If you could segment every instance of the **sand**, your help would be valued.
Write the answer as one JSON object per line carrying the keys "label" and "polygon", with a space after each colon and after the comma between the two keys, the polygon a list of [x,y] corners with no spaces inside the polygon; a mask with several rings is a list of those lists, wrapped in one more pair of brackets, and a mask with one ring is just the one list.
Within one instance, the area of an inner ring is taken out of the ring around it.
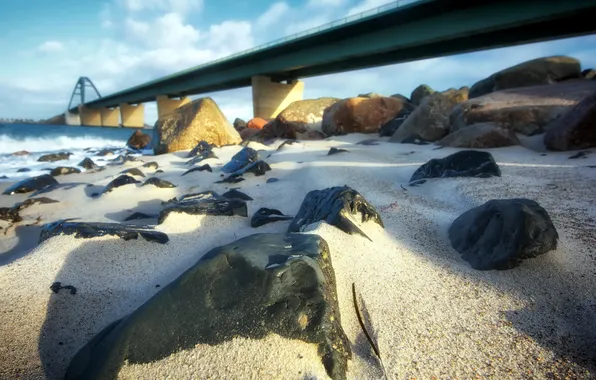
{"label": "sand", "polygon": [[[0,236],[0,283],[3,290],[0,305],[0,378],[61,379],[71,358],[83,344],[110,322],[131,312],[213,248],[257,232],[285,232],[290,222],[277,222],[253,230],[249,218],[196,216],[173,214],[155,229],[168,233],[170,241],[166,246],[141,240],[125,242],[112,236],[86,240],[62,235],[37,245],[38,226],[24,227],[41,215],[41,224],[72,216],[85,221],[114,222],[123,220],[133,210],[157,214],[161,201],[190,192],[239,188],[254,198],[249,204],[249,216],[261,207],[274,208],[293,216],[309,190],[347,184],[361,193],[381,213],[386,229],[371,222],[359,225],[373,242],[321,223],[309,226],[306,232],[320,234],[329,244],[336,277],[342,324],[355,352],[347,375],[349,379],[382,379],[382,371],[359,327],[352,301],[352,282],[371,319],[388,379],[431,378],[588,378],[596,376],[595,352],[596,342],[596,192],[596,153],[575,161],[567,158],[576,152],[547,153],[520,147],[490,149],[503,173],[502,178],[466,178],[433,180],[415,188],[406,185],[413,171],[432,157],[444,157],[458,149],[381,142],[376,147],[353,144],[374,136],[354,134],[322,141],[312,141],[286,146],[276,153],[278,143],[268,146],[251,142],[251,147],[268,151],[262,153],[273,169],[262,177],[244,176],[248,179],[235,185],[214,184],[220,177],[218,170],[180,175],[188,169],[184,152],[141,159],[158,162],[165,173],[156,175],[180,186],[172,190],[128,185],[95,199],[88,196],[136,162],[98,172],[57,177],[59,182],[83,182],[95,184],[43,194],[61,203],[33,206],[22,213],[27,219]],[[517,197],[533,198],[548,211],[560,235],[559,248],[508,271],[478,271],[471,268],[450,245],[446,233],[452,221],[463,212],[490,199]],[[151,364],[123,366],[120,379],[260,378],[323,379],[327,376],[313,345],[272,335],[260,341],[238,338],[217,346],[200,345]],[[227,147],[215,150],[220,159],[208,161],[216,169],[226,162],[241,147]],[[49,288],[54,281],[76,286],[78,294],[53,294]],[[10,206],[26,196],[0,196],[0,206]],[[332,146],[347,149],[349,153],[325,156]],[[150,176],[155,170],[140,168]],[[280,181],[264,183],[273,176]]]}

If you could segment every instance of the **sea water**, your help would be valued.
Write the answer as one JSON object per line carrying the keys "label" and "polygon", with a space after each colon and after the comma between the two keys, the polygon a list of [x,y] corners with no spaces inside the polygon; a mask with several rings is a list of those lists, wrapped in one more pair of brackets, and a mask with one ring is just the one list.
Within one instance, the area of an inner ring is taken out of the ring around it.
{"label": "sea water", "polygon": [[[87,148],[124,148],[128,139],[134,130],[127,128],[114,128],[32,124],[0,124],[0,179],[4,176],[9,177],[0,181],[12,181],[19,180],[29,177],[48,173],[48,168],[54,168],[58,166],[69,166],[76,167],[79,162],[87,156],[95,160],[93,155],[83,150]],[[41,155],[65,151],[73,153],[69,160],[65,160],[53,162],[36,162]],[[29,151],[29,155],[15,156],[11,154],[22,150]],[[31,171],[17,173],[19,168],[27,168]],[[152,134],[150,130],[142,130],[146,133]],[[143,151],[144,155],[150,153],[150,151]],[[101,165],[101,161],[96,163]]]}

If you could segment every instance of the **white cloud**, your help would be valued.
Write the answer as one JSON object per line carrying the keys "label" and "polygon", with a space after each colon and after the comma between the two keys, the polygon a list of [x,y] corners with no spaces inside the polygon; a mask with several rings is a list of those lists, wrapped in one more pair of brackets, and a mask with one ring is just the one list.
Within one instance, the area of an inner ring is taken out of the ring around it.
{"label": "white cloud", "polygon": [[62,43],[58,41],[49,40],[38,46],[38,50],[45,53],[52,53],[62,51],[64,47]]}
{"label": "white cloud", "polygon": [[200,10],[203,4],[203,0],[120,0],[121,4],[130,12],[137,12],[145,10],[154,11],[159,11],[172,12],[182,14],[195,10]]}
{"label": "white cloud", "polygon": [[266,28],[279,22],[291,9],[286,2],[277,2],[272,4],[267,11],[257,18],[256,27],[261,28]]}
{"label": "white cloud", "polygon": [[307,5],[305,5],[309,8],[320,8],[333,7],[337,7],[344,4],[345,0],[308,0]]}

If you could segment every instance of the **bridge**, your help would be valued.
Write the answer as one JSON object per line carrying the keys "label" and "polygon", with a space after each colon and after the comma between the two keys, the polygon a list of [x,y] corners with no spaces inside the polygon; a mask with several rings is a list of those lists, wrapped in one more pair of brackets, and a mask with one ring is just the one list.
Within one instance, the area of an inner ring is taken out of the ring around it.
{"label": "bridge", "polygon": [[[389,4],[211,62],[102,97],[88,101],[81,95],[81,104],[75,107],[69,106],[68,116],[78,113],[82,125],[118,126],[118,113],[123,127],[141,127],[144,123],[144,102],[156,101],[160,117],[189,102],[188,96],[252,86],[254,117],[273,118],[293,101],[302,100],[304,84],[298,79],[385,65],[582,35],[593,34],[596,30],[596,0],[400,0]],[[86,78],[76,84],[83,90],[90,85]]]}

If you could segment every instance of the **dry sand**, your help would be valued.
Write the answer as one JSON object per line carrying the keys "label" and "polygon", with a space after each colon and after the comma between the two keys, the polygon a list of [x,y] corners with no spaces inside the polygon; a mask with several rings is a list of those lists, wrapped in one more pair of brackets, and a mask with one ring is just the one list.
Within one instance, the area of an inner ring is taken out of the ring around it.
{"label": "dry sand", "polygon": [[[173,190],[127,185],[94,200],[87,195],[100,187],[77,187],[43,194],[62,203],[33,206],[23,212],[26,220],[0,237],[0,283],[3,290],[0,305],[0,379],[61,379],[72,355],[108,323],[132,311],[194,263],[210,249],[256,232],[285,232],[289,222],[278,222],[252,230],[249,217],[210,217],[174,214],[156,228],[170,236],[168,245],[106,237],[86,240],[60,235],[37,246],[38,227],[22,227],[41,215],[41,224],[67,217],[77,217],[84,221],[115,222],[130,214],[127,209],[157,214],[161,201],[190,192],[212,190],[222,193],[235,186],[256,199],[249,203],[249,216],[261,207],[276,208],[287,214],[295,215],[307,191],[346,184],[361,192],[381,213],[386,229],[369,222],[361,226],[372,242],[321,223],[310,226],[306,233],[318,233],[329,243],[337,282],[342,324],[353,346],[354,358],[349,364],[348,379],[381,379],[382,371],[360,329],[352,304],[351,285],[353,281],[372,321],[386,372],[390,379],[429,378],[590,378],[596,376],[596,281],[596,167],[596,153],[575,161],[567,158],[575,152],[546,154],[521,147],[489,149],[502,169],[502,178],[471,178],[431,180],[419,187],[406,186],[413,171],[430,158],[446,156],[457,149],[380,142],[377,147],[353,144],[372,136],[355,134],[323,141],[287,145],[277,153],[274,145],[251,144],[253,148],[271,151],[262,153],[273,169],[263,177],[246,176],[246,181],[233,185],[214,184],[220,173],[196,172],[180,177],[186,169],[184,153],[142,158],[146,161],[157,161],[165,172],[157,175],[180,186]],[[492,198],[533,198],[548,211],[560,235],[559,248],[508,271],[475,271],[449,245],[447,230],[453,220],[463,212]],[[327,378],[314,346],[272,335],[262,340],[235,339],[215,347],[203,344],[148,365],[125,365],[121,372],[122,379],[285,378],[292,379]],[[106,184],[123,169],[140,165],[133,163],[99,172],[57,177],[59,182],[88,182],[98,186]],[[209,160],[215,170],[241,148],[227,147],[215,151],[222,160]],[[52,293],[48,287],[55,281],[76,286],[78,294]],[[26,196],[0,196],[0,206],[11,206]],[[346,148],[350,152],[325,156],[331,146]],[[279,178],[279,182],[264,183],[269,177]],[[149,175],[155,170],[140,168]]]}

